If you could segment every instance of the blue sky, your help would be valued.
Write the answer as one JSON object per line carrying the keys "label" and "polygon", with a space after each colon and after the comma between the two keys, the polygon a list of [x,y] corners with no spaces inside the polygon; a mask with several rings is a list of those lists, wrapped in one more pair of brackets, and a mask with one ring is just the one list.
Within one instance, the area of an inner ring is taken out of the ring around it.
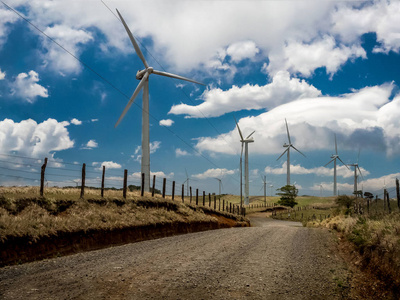
{"label": "blue sky", "polygon": [[[128,169],[129,183],[139,185],[141,132],[141,93],[118,127],[114,126],[137,85],[136,72],[143,67],[132,46],[122,25],[113,13],[118,8],[138,41],[149,64],[155,68],[204,82],[206,87],[152,74],[150,81],[150,109],[151,171],[157,175],[157,187],[161,188],[162,177],[176,181],[179,188],[186,179],[185,168],[189,174],[193,188],[214,192],[218,192],[218,182],[215,177],[222,178],[224,193],[239,194],[239,169],[240,143],[234,120],[235,115],[245,136],[254,130],[254,143],[249,145],[250,191],[252,195],[262,194],[262,175],[267,175],[268,193],[286,183],[286,163],[284,157],[277,161],[287,140],[284,122],[287,118],[293,144],[308,157],[293,153],[291,163],[291,178],[302,194],[331,196],[333,187],[333,165],[325,166],[334,151],[334,133],[337,137],[339,154],[344,163],[356,163],[360,148],[359,164],[363,175],[358,184],[366,191],[381,194],[384,185],[393,189],[395,177],[400,177],[400,79],[398,68],[400,61],[400,3],[396,1],[254,1],[103,1],[112,12],[100,1],[29,1],[11,0],[5,2],[40,30],[35,28],[4,5],[0,4],[0,181],[4,185],[36,185],[44,156],[50,160],[46,178],[49,185],[79,185],[81,164],[86,163],[89,173],[87,185],[100,186],[101,165],[106,165],[106,185],[118,187],[122,186],[123,169]],[[353,172],[340,165],[338,169],[338,188],[340,193],[351,193],[353,188]],[[58,46],[44,35],[52,38]]]}

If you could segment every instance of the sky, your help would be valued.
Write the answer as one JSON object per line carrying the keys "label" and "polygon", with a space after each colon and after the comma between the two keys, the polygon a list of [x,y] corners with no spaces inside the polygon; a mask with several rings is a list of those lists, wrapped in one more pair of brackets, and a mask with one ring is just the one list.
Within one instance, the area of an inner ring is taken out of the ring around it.
{"label": "sky", "polygon": [[[124,169],[128,169],[128,184],[140,185],[141,131],[141,93],[120,124],[114,126],[137,85],[136,72],[145,68],[136,53],[122,24],[116,16],[116,8],[120,11],[137,41],[148,63],[157,70],[165,71],[203,82],[205,86],[151,74],[149,82],[150,98],[150,128],[151,172],[157,177],[156,188],[162,188],[162,178],[167,178],[167,193],[171,193],[171,182],[175,181],[180,195],[181,186],[188,178],[193,189],[218,194],[218,178],[222,180],[222,192],[239,195],[240,191],[240,176],[239,167],[241,144],[234,117],[245,136],[255,130],[253,143],[249,144],[250,195],[263,195],[262,176],[266,176],[267,195],[275,195],[276,189],[286,184],[286,155],[277,160],[284,150],[283,144],[288,142],[285,124],[286,118],[293,145],[307,156],[291,151],[291,183],[296,185],[300,195],[329,196],[333,194],[333,164],[326,165],[335,151],[335,134],[340,158],[347,164],[359,163],[362,175],[359,179],[359,187],[381,197],[385,186],[394,195],[395,178],[400,177],[400,22],[400,1],[226,0],[154,0],[138,1],[97,0],[83,1],[7,0],[0,3],[0,185],[13,186],[38,185],[42,162],[47,156],[46,183],[50,186],[79,186],[83,162],[87,169],[86,185],[100,187],[102,165],[106,167],[106,186],[121,188]],[[338,189],[340,194],[352,194],[355,172],[338,162]]]}

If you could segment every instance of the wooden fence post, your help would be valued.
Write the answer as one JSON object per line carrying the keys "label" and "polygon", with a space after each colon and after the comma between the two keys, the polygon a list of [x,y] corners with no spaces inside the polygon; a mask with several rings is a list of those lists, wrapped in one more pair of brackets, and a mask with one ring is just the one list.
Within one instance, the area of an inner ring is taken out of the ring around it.
{"label": "wooden fence post", "polygon": [[196,207],[198,204],[198,189],[196,189]]}
{"label": "wooden fence post", "polygon": [[225,211],[225,199],[223,199],[223,202],[222,211]]}
{"label": "wooden fence post", "polygon": [[81,187],[81,191],[80,198],[83,198],[84,196],[85,180],[85,174],[86,176],[85,171],[86,165],[87,164],[83,163],[82,170],[82,178],[81,183],[82,183]]}
{"label": "wooden fence post", "polygon": [[144,195],[144,189],[145,177],[145,173],[141,173],[141,197],[145,196]]}
{"label": "wooden fence post", "polygon": [[152,197],[154,197],[155,193],[155,187],[156,175],[153,175],[153,179],[152,190]]}
{"label": "wooden fence post", "polygon": [[229,212],[232,213],[232,203],[229,203]]}
{"label": "wooden fence post", "polygon": [[190,203],[192,203],[192,188],[190,185]]}
{"label": "wooden fence post", "polygon": [[209,193],[208,197],[209,195],[209,207],[211,207],[211,194]]}
{"label": "wooden fence post", "polygon": [[175,192],[175,181],[173,181],[172,186],[172,200],[174,200]]}
{"label": "wooden fence post", "polygon": [[205,206],[205,191],[203,191],[203,206]]}
{"label": "wooden fence post", "polygon": [[214,193],[214,210],[216,210],[216,196]]}
{"label": "wooden fence post", "polygon": [[165,194],[166,184],[166,178],[163,178],[163,184],[162,197],[165,198]]}
{"label": "wooden fence post", "polygon": [[386,211],[386,197],[387,191],[388,190],[384,189],[384,194],[383,201],[384,207],[384,211]]}
{"label": "wooden fence post", "polygon": [[221,208],[221,199],[220,198],[218,199],[219,205],[219,209],[218,209],[220,212]]}
{"label": "wooden fence post", "polygon": [[184,184],[182,184],[182,203],[184,203]]}
{"label": "wooden fence post", "polygon": [[103,165],[102,177],[101,188],[101,197],[104,197],[104,191],[105,175],[105,166]]}
{"label": "wooden fence post", "polygon": [[127,175],[128,171],[126,168],[124,171],[123,189],[123,198],[126,199],[127,191]]}
{"label": "wooden fence post", "polygon": [[390,193],[386,192],[387,202],[389,215],[391,212],[390,199],[389,194]]}
{"label": "wooden fence post", "polygon": [[45,171],[47,164],[47,160],[48,162],[47,156],[44,161],[44,163],[41,168],[41,175],[40,192],[40,196],[43,196],[44,192],[44,183],[45,175]]}
{"label": "wooden fence post", "polygon": [[396,178],[396,187],[397,203],[399,210],[400,208],[400,190],[399,179]]}

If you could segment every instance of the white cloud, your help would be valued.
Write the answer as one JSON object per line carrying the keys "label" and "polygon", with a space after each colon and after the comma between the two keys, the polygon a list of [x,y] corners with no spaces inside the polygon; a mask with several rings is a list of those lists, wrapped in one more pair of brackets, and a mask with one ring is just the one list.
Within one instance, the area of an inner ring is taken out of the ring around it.
{"label": "white cloud", "polygon": [[12,91],[13,95],[22,98],[28,102],[33,103],[37,97],[41,97],[46,98],[48,97],[48,90],[42,86],[38,84],[39,80],[39,74],[32,70],[28,74],[24,73],[20,73],[17,77],[14,82],[11,83]]}
{"label": "white cloud", "polygon": [[326,72],[332,76],[336,73],[338,69],[350,59],[354,59],[360,57],[366,59],[366,52],[361,46],[355,45],[348,47],[343,45],[337,46],[334,38],[330,36],[325,36],[321,39],[310,44],[305,44],[300,42],[292,41],[285,45],[283,49],[276,53],[270,55],[270,63],[267,68],[268,71],[273,74],[281,70],[287,70],[294,74],[300,74],[307,77],[311,76],[316,68],[326,67]]}
{"label": "white cloud", "polygon": [[150,154],[154,153],[160,148],[161,142],[159,141],[153,141],[155,142],[150,142]]}
{"label": "white cloud", "polygon": [[244,41],[240,42],[237,42],[230,45],[228,47],[226,51],[227,55],[231,57],[232,61],[236,63],[248,58],[249,59],[253,59],[260,51],[257,47],[255,43],[252,41]]}
{"label": "white cloud", "polygon": [[179,148],[178,147],[175,151],[176,157],[186,156],[191,155],[185,150],[183,150]]}
{"label": "white cloud", "polygon": [[95,148],[99,147],[98,146],[98,143],[94,140],[89,140],[85,146],[83,147],[82,148],[82,149],[86,149],[89,150]]}
{"label": "white cloud", "polygon": [[[93,39],[92,35],[87,31],[80,29],[75,29],[65,25],[54,25],[45,29],[44,33],[68,50],[74,56],[78,57],[82,51],[81,46],[87,43]],[[47,51],[44,55],[44,59],[48,62],[50,68],[63,73],[77,73],[82,69],[80,62],[75,59],[75,58],[48,39],[44,39],[43,44]]]}
{"label": "white cloud", "polygon": [[23,156],[43,158],[44,157],[53,157],[55,151],[59,151],[69,149],[74,146],[74,141],[70,139],[69,133],[65,125],[51,118],[39,124],[32,119],[24,120],[18,123],[14,122],[13,120],[7,119],[0,121],[0,153],[6,153],[17,152],[18,154]]}
{"label": "white cloud", "polygon": [[249,110],[254,109],[270,109],[284,103],[299,99],[319,96],[322,93],[317,89],[304,81],[296,78],[291,78],[288,72],[283,71],[278,73],[273,77],[272,82],[263,86],[247,84],[241,87],[234,86],[227,91],[217,88],[205,91],[202,96],[204,102],[196,106],[184,104],[180,104],[172,106],[169,114],[184,114],[196,118],[221,116],[226,113],[245,109]]}
{"label": "white cloud", "polygon": [[173,126],[171,125],[175,122],[173,120],[169,119],[162,119],[164,120],[160,120],[159,123],[160,126],[164,126],[168,127]]}
{"label": "white cloud", "polygon": [[105,166],[106,170],[109,169],[119,169],[123,167],[119,164],[112,161],[104,161],[103,163],[102,161],[100,168],[99,166],[98,170],[102,170],[103,166]]}
{"label": "white cloud", "polygon": [[[297,100],[277,107],[267,112],[254,117],[243,118],[239,120],[239,125],[244,135],[256,130],[253,136],[255,142],[248,146],[251,153],[270,154],[280,154],[282,150],[282,145],[287,139],[284,118],[288,120],[292,141],[297,148],[301,151],[327,149],[332,149],[332,141],[333,133],[337,134],[338,140],[345,149],[353,149],[358,151],[360,147],[377,151],[385,151],[390,155],[400,151],[400,94],[392,100],[389,99],[393,88],[390,84],[380,86],[369,87],[336,97],[322,97]],[[239,137],[236,129],[232,123],[232,130],[214,138],[210,137],[204,137],[198,138],[196,148],[200,151],[234,154],[239,153],[240,149]]]}
{"label": "white cloud", "polygon": [[[172,172],[168,174],[165,174],[165,173],[161,171],[156,171],[158,172],[150,172],[150,176],[152,177],[152,176],[156,175],[156,178],[172,178],[174,177],[174,173]],[[128,176],[128,179],[141,179],[141,172],[135,172]]]}
{"label": "white cloud", "polygon": [[75,118],[74,118],[69,122],[72,124],[77,125],[81,125],[82,123],[83,122]]}
{"label": "white cloud", "polygon": [[7,9],[0,9],[0,49],[6,41],[8,35],[11,29],[11,24],[15,22],[19,19],[17,15],[16,15],[11,11]]}
{"label": "white cloud", "polygon": [[236,172],[234,170],[230,170],[223,168],[216,168],[214,169],[209,169],[206,171],[202,173],[193,175],[192,177],[195,178],[200,179],[215,178],[219,178],[224,177],[228,175],[232,175]]}
{"label": "white cloud", "polygon": [[1,68],[0,71],[0,80],[4,80],[6,75],[6,73],[1,71]]}
{"label": "white cloud", "polygon": [[340,36],[343,41],[350,43],[357,41],[363,33],[375,32],[380,46],[375,47],[374,51],[387,53],[391,51],[399,52],[400,48],[400,25],[397,21],[400,14],[400,1],[374,1],[362,6],[358,9],[350,6],[341,6],[332,16],[332,21],[333,25],[332,32]]}
{"label": "white cloud", "polygon": [[98,119],[91,119],[91,122],[98,122],[100,120]]}

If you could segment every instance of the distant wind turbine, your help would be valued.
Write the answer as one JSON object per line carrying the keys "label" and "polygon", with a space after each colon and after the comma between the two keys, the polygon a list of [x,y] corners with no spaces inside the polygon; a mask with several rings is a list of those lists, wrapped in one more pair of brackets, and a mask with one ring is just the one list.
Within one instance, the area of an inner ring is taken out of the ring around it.
{"label": "distant wind turbine", "polygon": [[[244,139],[241,131],[237,121],[236,122],[236,118],[235,121],[241,140],[241,146],[240,167],[240,174],[241,178],[240,180],[241,188],[240,186],[241,194],[242,196],[242,161],[243,149],[243,145],[245,145],[245,199],[244,203],[245,205],[249,205],[249,177],[248,156],[248,143],[253,143],[254,139],[251,137],[255,131],[251,133]],[[242,199],[241,201],[241,206],[242,204]]]}
{"label": "distant wind turbine", "polygon": [[219,198],[221,195],[222,181],[222,179],[218,178],[213,178],[217,180],[218,180],[219,184]]}
{"label": "distant wind turbine", "polygon": [[149,78],[151,74],[154,74],[169,77],[203,85],[204,84],[188,78],[166,72],[154,70],[153,67],[149,66],[135,39],[122,16],[117,9],[118,15],[125,28],[126,31],[137,54],[146,68],[138,71],[136,75],[136,79],[141,80],[132,95],[129,101],[115,125],[116,128],[131,106],[141,90],[143,89],[142,108],[142,149],[141,168],[141,172],[145,174],[145,179],[144,190],[149,191],[150,189],[150,154],[149,121]]}
{"label": "distant wind turbine", "polygon": [[359,163],[360,149],[359,151],[357,161],[357,163],[351,164],[347,164],[347,166],[355,167],[354,168],[354,193],[357,198],[357,190],[358,192],[357,186],[358,180],[357,169],[363,179],[363,176],[360,167],[359,169],[358,161]]}
{"label": "distant wind turbine", "polygon": [[186,179],[183,183],[183,184],[187,183],[187,196],[189,196],[189,192],[190,180],[192,180],[197,181],[193,179],[188,176],[188,173],[185,167]]}
{"label": "distant wind turbine", "polygon": [[278,158],[277,160],[279,160],[286,152],[287,154],[287,185],[290,185],[290,148],[292,148],[298,152],[305,157],[306,157],[303,153],[298,150],[291,142],[288,126],[286,118],[285,119],[286,127],[287,131],[288,139],[289,144],[284,143],[283,147],[287,148],[286,149]]}
{"label": "distant wind turbine", "polygon": [[261,177],[263,182],[264,192],[264,202],[266,205],[266,186],[267,184],[266,179],[266,175],[262,176]]}
{"label": "distant wind turbine", "polygon": [[333,160],[334,166],[334,184],[333,193],[335,197],[337,194],[337,164],[336,159],[339,159],[340,162],[349,169],[347,165],[342,161],[338,154],[337,146],[336,133],[335,136],[335,154],[331,156],[331,160],[323,167],[325,167],[331,163]]}

